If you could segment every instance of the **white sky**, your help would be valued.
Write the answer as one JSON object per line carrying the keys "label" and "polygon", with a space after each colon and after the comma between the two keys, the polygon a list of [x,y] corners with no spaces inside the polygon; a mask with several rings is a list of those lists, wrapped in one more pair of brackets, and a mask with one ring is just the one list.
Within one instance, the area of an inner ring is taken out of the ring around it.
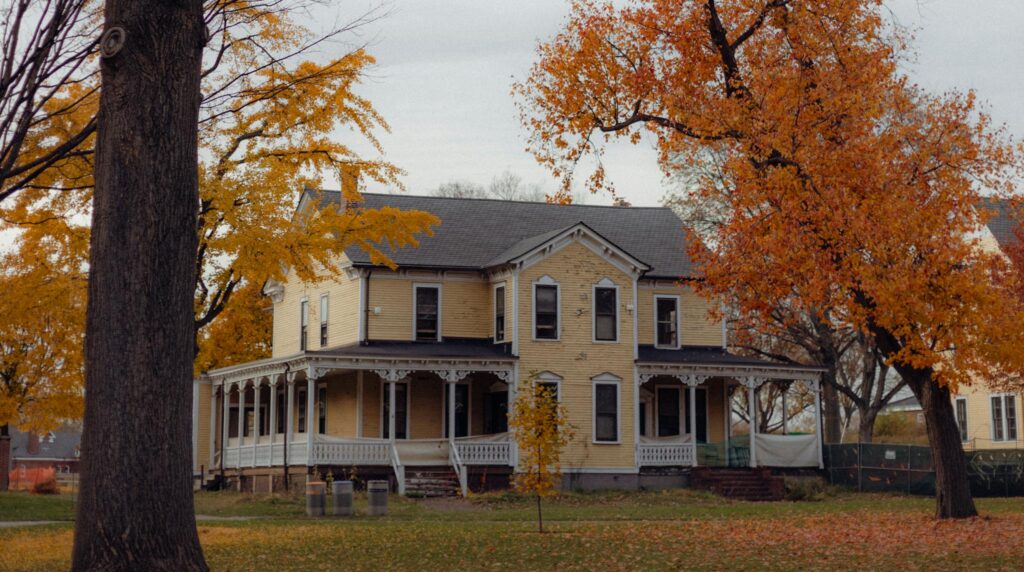
{"label": "white sky", "polygon": [[[392,133],[381,136],[388,159],[408,172],[404,180],[410,193],[422,194],[450,179],[469,180],[485,184],[495,175],[508,168],[528,181],[542,183],[549,192],[557,185],[525,150],[525,133],[518,121],[510,91],[513,78],[524,78],[534,58],[537,42],[556,33],[568,10],[568,2],[557,0],[393,0],[390,15],[365,31],[379,65],[361,92],[371,99],[391,125]],[[918,29],[916,47],[920,57],[910,70],[913,79],[930,91],[974,88],[998,122],[1005,122],[1016,136],[1024,136],[1024,30],[1024,0],[890,0],[888,4],[899,23]],[[663,195],[662,178],[650,146],[620,145],[608,151],[605,165],[619,192],[636,205],[657,205]],[[369,4],[349,3],[345,11],[363,9]],[[588,202],[608,202],[601,197],[591,197]]]}

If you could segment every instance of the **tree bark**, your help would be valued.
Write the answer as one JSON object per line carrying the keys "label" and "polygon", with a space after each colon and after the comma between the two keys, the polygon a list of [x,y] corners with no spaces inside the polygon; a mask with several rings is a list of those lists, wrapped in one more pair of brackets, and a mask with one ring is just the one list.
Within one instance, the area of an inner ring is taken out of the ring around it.
{"label": "tree bark", "polygon": [[[201,58],[206,37],[201,0],[142,2],[107,0],[104,13],[106,32],[101,66],[102,84],[98,121],[85,352],[86,391],[81,484],[73,556],[73,570],[207,570],[195,527],[190,462],[196,232],[198,201],[197,140]],[[110,35],[115,26],[124,30],[120,49]]]}
{"label": "tree bark", "polygon": [[837,363],[827,360],[822,365],[826,366],[826,371],[823,375],[821,387],[821,392],[823,420],[822,421],[824,429],[823,436],[825,443],[839,443],[842,439],[842,424],[838,392],[836,388],[837,382]]}
{"label": "tree bark", "polygon": [[949,389],[940,386],[932,380],[930,371],[905,368],[898,368],[922,406],[936,474],[936,519],[977,517],[977,512],[970,489],[966,463]]}
{"label": "tree bark", "polygon": [[869,407],[870,408],[861,409],[858,430],[858,442],[863,443],[871,443],[873,440],[873,435],[874,427],[879,411],[877,408]]}

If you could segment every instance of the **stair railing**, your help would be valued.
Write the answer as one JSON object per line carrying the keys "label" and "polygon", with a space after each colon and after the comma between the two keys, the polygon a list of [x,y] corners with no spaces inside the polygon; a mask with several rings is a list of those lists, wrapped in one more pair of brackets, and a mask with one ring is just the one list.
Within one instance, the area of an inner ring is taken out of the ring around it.
{"label": "stair railing", "polygon": [[404,468],[401,463],[398,451],[396,445],[393,441],[390,445],[390,459],[396,478],[398,494],[404,496],[405,492],[405,473]]}
{"label": "stair railing", "polygon": [[465,465],[463,464],[456,445],[453,441],[449,441],[449,461],[453,468],[458,478],[462,496],[465,498],[468,494],[468,484],[467,473]]}

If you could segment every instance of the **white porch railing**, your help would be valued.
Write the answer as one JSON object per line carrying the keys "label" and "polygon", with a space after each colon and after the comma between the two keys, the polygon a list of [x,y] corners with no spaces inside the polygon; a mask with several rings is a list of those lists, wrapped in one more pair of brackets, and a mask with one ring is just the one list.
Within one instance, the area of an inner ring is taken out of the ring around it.
{"label": "white porch railing", "polygon": [[463,465],[509,465],[511,461],[511,442],[485,442],[461,441],[455,440],[455,448]]}
{"label": "white porch railing", "polygon": [[456,447],[448,446],[449,456],[449,462],[456,474],[458,479],[463,498],[468,496],[468,477],[465,465],[463,463],[460,457],[458,445],[454,446]]}
{"label": "white porch railing", "polygon": [[239,459],[239,452],[237,447],[233,448],[228,448],[225,455],[224,464],[226,468],[237,468]]}
{"label": "white porch railing", "polygon": [[660,443],[656,444],[637,444],[637,461],[639,466],[692,466],[696,451],[695,445],[691,443]]}
{"label": "white porch railing", "polygon": [[397,486],[399,495],[405,495],[405,477],[404,468],[400,461],[399,454],[394,442],[389,442],[390,459],[396,478]]}
{"label": "white porch railing", "polygon": [[386,441],[326,441],[313,443],[313,464],[320,465],[386,465],[391,464],[390,455],[390,444]]}

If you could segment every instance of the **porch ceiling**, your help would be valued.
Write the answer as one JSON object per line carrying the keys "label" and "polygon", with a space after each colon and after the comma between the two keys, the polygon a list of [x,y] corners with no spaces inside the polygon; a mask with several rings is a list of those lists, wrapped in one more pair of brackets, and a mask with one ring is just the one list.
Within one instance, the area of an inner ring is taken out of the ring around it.
{"label": "porch ceiling", "polygon": [[649,345],[641,345],[638,352],[637,367],[643,381],[657,375],[711,377],[726,377],[771,379],[778,380],[818,380],[825,369],[820,367],[781,363],[744,356],[733,355],[718,347],[685,347],[677,350],[657,348]]}

